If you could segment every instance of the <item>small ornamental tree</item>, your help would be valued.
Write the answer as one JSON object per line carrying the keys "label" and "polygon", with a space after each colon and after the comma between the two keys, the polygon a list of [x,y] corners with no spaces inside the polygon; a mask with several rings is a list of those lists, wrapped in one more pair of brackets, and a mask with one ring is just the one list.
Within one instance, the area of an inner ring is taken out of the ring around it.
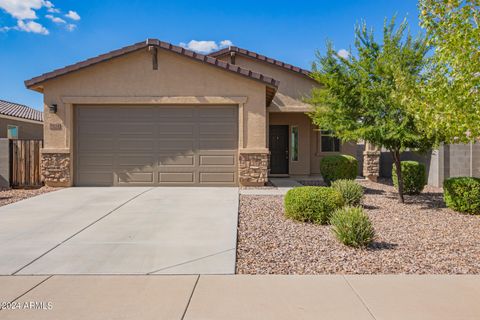
{"label": "small ornamental tree", "polygon": [[409,91],[418,91],[421,93],[412,95],[420,98],[410,106],[418,112],[418,117],[423,122],[422,126],[433,136],[440,131],[447,142],[469,142],[480,137],[480,0],[419,0],[420,24],[425,29],[428,36],[428,44],[434,47],[434,51],[425,73],[425,80],[422,86],[412,85]]}
{"label": "small ornamental tree", "polygon": [[422,151],[432,148],[434,139],[427,137],[421,126],[417,123],[415,115],[409,107],[411,103],[410,99],[417,99],[404,94],[413,82],[421,82],[421,75],[427,60],[426,55],[429,50],[425,38],[421,36],[413,38],[407,30],[406,19],[395,29],[395,18],[389,22],[385,21],[383,32],[383,43],[376,42],[373,31],[369,31],[365,23],[355,28],[355,47],[358,55],[350,54],[347,58],[339,56],[334,49],[332,43],[328,41],[326,55],[317,52],[317,60],[313,66],[312,77],[323,85],[319,88],[313,89],[309,102],[316,107],[310,115],[314,123],[324,130],[332,130],[342,141],[363,140],[378,146],[382,146],[391,152],[397,169],[399,200],[403,202],[403,187],[400,162],[400,155],[406,148]]}

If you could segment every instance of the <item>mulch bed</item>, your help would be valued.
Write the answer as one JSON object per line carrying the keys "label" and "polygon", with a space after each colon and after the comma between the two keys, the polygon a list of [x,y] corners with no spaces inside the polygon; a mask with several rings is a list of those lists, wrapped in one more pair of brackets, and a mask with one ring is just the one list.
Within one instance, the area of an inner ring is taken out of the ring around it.
{"label": "mulch bed", "polygon": [[19,201],[49,192],[55,191],[61,188],[54,188],[45,186],[40,188],[34,189],[0,189],[0,207],[5,205]]}
{"label": "mulch bed", "polygon": [[376,232],[375,242],[366,249],[354,249],[341,244],[332,234],[329,226],[325,226],[302,223],[286,219],[283,215],[283,196],[263,196],[241,195],[240,202],[237,259],[237,273],[242,274],[480,274],[480,217],[458,213],[445,207],[440,189],[427,187],[420,196],[406,196],[406,204],[400,204],[392,186],[385,183],[374,183],[365,181],[361,183],[366,189],[364,208],[371,219]]}

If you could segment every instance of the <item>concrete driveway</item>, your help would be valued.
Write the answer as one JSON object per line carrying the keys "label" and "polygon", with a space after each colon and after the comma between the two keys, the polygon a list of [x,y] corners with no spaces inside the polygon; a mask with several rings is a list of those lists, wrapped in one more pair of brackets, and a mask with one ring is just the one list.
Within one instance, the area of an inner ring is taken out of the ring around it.
{"label": "concrete driveway", "polygon": [[159,187],[155,188],[127,187],[123,188],[70,188],[32,198],[0,208],[0,274],[30,275],[71,274],[233,274],[235,269],[237,216],[238,212],[238,188],[215,188]]}

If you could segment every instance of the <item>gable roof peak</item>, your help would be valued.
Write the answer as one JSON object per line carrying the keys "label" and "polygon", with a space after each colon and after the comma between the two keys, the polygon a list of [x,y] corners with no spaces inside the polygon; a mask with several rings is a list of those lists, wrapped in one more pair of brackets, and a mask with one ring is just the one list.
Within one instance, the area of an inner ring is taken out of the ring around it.
{"label": "gable roof peak", "polygon": [[263,83],[276,90],[280,82],[269,76],[230,64],[224,61],[219,60],[212,56],[208,55],[204,55],[157,39],[147,38],[146,41],[139,42],[135,44],[111,51],[107,53],[61,68],[52,71],[25,81],[25,86],[30,89],[42,91],[41,84],[43,82],[92,65],[105,61],[152,46],[184,56],[222,69]]}
{"label": "gable roof peak", "polygon": [[211,53],[209,55],[216,58],[229,53],[235,53],[261,61],[280,67],[281,67],[294,72],[299,73],[310,78],[311,76],[311,71],[298,67],[292,65],[276,59],[268,57],[252,51],[235,46],[230,46]]}

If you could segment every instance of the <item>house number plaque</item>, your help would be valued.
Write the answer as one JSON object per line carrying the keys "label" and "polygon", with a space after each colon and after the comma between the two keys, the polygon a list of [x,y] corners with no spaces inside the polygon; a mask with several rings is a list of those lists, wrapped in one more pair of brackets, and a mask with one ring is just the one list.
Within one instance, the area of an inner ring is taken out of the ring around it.
{"label": "house number plaque", "polygon": [[49,130],[60,130],[62,129],[62,125],[59,123],[51,123],[49,128],[51,129]]}

